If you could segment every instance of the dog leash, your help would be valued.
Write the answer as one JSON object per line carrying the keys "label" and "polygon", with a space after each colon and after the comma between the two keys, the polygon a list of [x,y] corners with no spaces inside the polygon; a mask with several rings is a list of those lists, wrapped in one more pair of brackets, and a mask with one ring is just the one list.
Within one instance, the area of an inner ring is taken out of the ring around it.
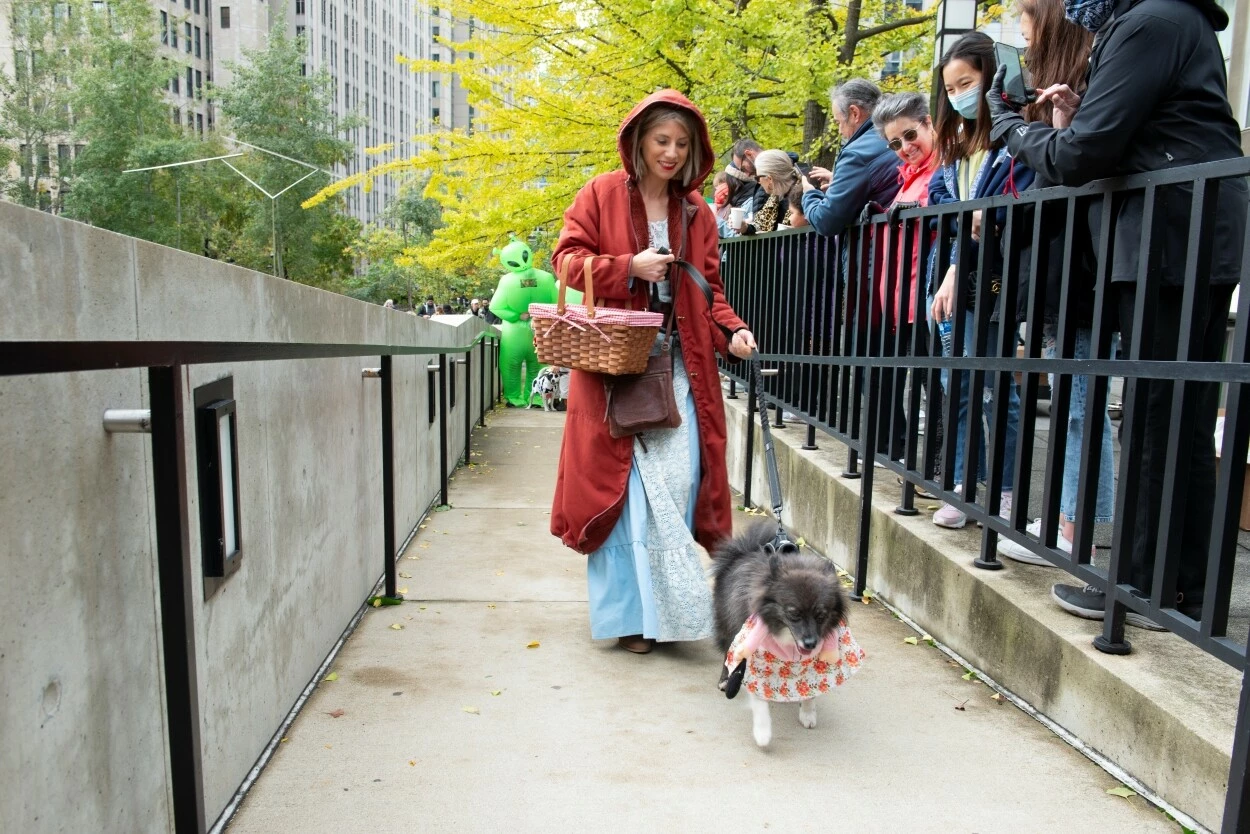
{"label": "dog leash", "polygon": [[763,376],[758,350],[749,358],[756,394],[756,410],[760,420],[766,468],[772,502],[772,511],[779,527],[772,543],[774,550],[780,553],[798,551],[798,546],[791,540],[782,523],[783,501],[774,444],[768,414],[768,406],[764,396]]}

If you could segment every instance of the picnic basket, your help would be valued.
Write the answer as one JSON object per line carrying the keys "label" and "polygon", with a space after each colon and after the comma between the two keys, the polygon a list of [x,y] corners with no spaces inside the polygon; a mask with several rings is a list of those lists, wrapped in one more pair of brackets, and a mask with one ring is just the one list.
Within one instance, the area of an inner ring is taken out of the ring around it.
{"label": "picnic basket", "polygon": [[588,256],[583,259],[584,304],[566,304],[569,266],[573,256],[567,255],[558,268],[558,295],[556,304],[530,304],[528,309],[534,334],[535,348],[539,361],[547,364],[612,375],[638,374],[644,371],[657,334],[665,319],[661,313],[595,306],[591,266],[593,260],[614,256]]}

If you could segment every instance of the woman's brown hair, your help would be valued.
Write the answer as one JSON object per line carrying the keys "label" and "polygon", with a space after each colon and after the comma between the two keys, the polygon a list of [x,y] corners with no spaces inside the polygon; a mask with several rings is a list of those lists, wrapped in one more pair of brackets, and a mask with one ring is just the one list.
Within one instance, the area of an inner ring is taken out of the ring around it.
{"label": "woman's brown hair", "polygon": [[[1018,11],[1019,15],[1029,14],[1033,23],[1030,44],[1025,53],[1025,59],[1034,87],[1044,89],[1055,84],[1066,84],[1076,93],[1083,94],[1094,34],[1082,27],[1065,19],[1063,0],[1019,0]],[[1028,105],[1023,114],[1027,121],[1041,121],[1052,125],[1053,104],[1048,103]]]}
{"label": "woman's brown hair", "polygon": [[[988,151],[991,147],[990,135],[991,119],[984,94],[992,82],[997,68],[993,40],[982,32],[971,32],[958,39],[942,58],[934,73],[938,89],[935,127],[937,134],[937,147],[941,164],[948,165],[967,158],[978,150]],[[963,60],[982,75],[981,95],[979,99],[976,121],[966,119],[954,109],[944,88],[941,74],[946,66],[954,60]]]}

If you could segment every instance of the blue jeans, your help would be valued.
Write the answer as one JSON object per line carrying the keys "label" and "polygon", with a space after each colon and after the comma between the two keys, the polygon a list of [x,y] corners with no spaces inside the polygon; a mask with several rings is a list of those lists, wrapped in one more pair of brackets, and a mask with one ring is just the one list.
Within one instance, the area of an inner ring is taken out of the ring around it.
{"label": "blue jeans", "polygon": [[[1085,375],[1076,375],[1072,380],[1067,428],[1067,440],[1063,465],[1060,508],[1063,518],[1071,523],[1076,521],[1081,454],[1088,390],[1091,379]],[[1107,523],[1113,520],[1115,493],[1113,446],[1110,422],[1104,409],[1104,417],[1096,498],[1095,522]],[[1091,359],[1091,329],[1077,328],[1073,359]],[[1050,359],[1056,357],[1057,323],[1046,322],[1043,328],[1043,356]],[[1052,396],[1056,386],[1055,376],[1049,374]]]}
{"label": "blue jeans", "polygon": [[[1018,388],[1012,377],[1009,383],[1007,416],[1005,430],[1005,447],[1002,465],[1002,492],[1012,491],[1015,475],[1015,459],[1020,407]],[[969,417],[969,394],[972,372],[962,372],[958,399],[953,480],[958,485],[963,480]],[[986,450],[987,425],[994,406],[994,375],[986,373],[984,388],[985,404],[982,411],[982,423],[977,427],[979,435],[977,474],[978,483],[987,479]],[[974,353],[974,312],[965,312],[964,342],[961,355],[970,356]],[[992,351],[999,338],[999,322],[988,322],[988,345]],[[943,388],[947,396],[951,396],[949,370],[943,370],[941,375]]]}

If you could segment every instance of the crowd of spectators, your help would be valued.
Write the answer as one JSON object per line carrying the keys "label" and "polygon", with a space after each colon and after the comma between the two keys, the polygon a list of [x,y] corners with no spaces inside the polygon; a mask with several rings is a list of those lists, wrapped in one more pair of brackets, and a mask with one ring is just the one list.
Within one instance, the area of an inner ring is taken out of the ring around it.
{"label": "crowd of spectators", "polygon": [[[463,296],[458,297],[451,302],[441,304],[437,304],[433,295],[428,295],[424,301],[406,312],[410,315],[429,318],[435,315],[445,315],[466,314],[485,319],[490,324],[498,324],[500,320],[489,311],[489,299],[470,298]],[[405,312],[397,307],[393,299],[386,299],[383,305],[385,308]]]}
{"label": "crowd of spectators", "polygon": [[[1063,358],[1091,358],[1095,288],[1100,274],[1111,281],[1105,290],[1118,319],[1119,355],[1128,355],[1141,296],[1142,224],[1151,216],[1142,190],[1117,198],[1115,229],[1104,265],[1095,251],[1103,215],[1102,199],[1082,202],[1070,236],[1064,233],[1065,206],[1043,206],[1040,239],[1008,252],[1000,239],[1007,210],[971,213],[970,231],[955,221],[899,224],[900,209],[945,204],[1241,157],[1241,132],[1228,101],[1224,59],[1216,35],[1229,21],[1215,0],[1021,0],[1017,6],[1035,100],[1023,107],[1003,96],[1004,74],[992,39],[976,31],[961,38],[940,58],[932,115],[928,95],[915,92],[884,94],[871,80],[851,79],[833,90],[830,112],[843,142],[831,169],[798,165],[794,155],[741,139],[715,182],[712,203],[723,238],[807,225],[820,235],[845,239],[850,228],[877,218],[870,232],[880,250],[904,259],[903,228],[915,229],[910,270],[927,316],[917,322],[917,304],[891,298],[881,263],[863,265],[878,283],[873,305],[856,325],[888,334],[881,342],[919,356],[929,344],[941,344],[944,355],[974,355],[973,332],[979,329],[994,350],[1025,325],[1029,281],[1041,282],[1043,354],[1054,357],[1060,318],[1077,334]],[[1170,586],[1163,590],[1164,605],[1196,618],[1201,613],[1215,484],[1214,434],[1219,385],[1190,382],[1184,438],[1174,438],[1171,381],[1138,380],[1147,390],[1142,473],[1131,529],[1131,585],[1147,596],[1152,589],[1169,441],[1181,449],[1177,492],[1189,499],[1169,508],[1182,555],[1173,603]],[[1208,289],[1186,306],[1184,282],[1193,188],[1178,185],[1157,201],[1151,268],[1162,284],[1140,352],[1142,359],[1175,360],[1186,332],[1192,360],[1220,360],[1224,349],[1226,312],[1239,277],[1248,199],[1244,179],[1221,181],[1211,213],[1214,240],[1234,242],[1211,247]],[[958,495],[965,475],[1001,486],[988,505],[1009,516],[1020,405],[1016,381],[1007,384],[1005,455],[999,472],[986,473],[986,425],[969,426],[969,397],[984,397],[986,415],[996,412],[991,373],[984,391],[971,392],[968,372],[952,392],[947,371],[942,372],[944,395],[958,399],[953,484]],[[1065,439],[1056,547],[1071,552],[1077,513],[1078,474],[1091,377],[1072,377]],[[898,461],[903,447],[902,389],[907,373],[882,374],[877,451]],[[1094,521],[1113,522],[1116,489],[1111,425],[1105,414],[1098,444]],[[1106,598],[1098,587],[1055,584],[1051,596],[1069,614],[1102,619]],[[1016,289],[1017,309],[1001,309],[999,285],[1007,256],[1023,264]],[[958,506],[944,503],[933,516],[934,524],[959,529],[968,519]],[[1026,547],[1000,539],[999,554],[1022,562],[1049,564]],[[1029,276],[1027,251],[1034,245],[1048,250],[1043,274]],[[963,459],[968,431],[980,433],[978,461]],[[958,308],[965,309],[961,345],[947,336]],[[865,271],[848,269],[849,246],[841,246],[842,278]],[[929,261],[921,264],[919,235],[930,234]],[[1146,629],[1160,626],[1132,612],[1126,622]],[[980,270],[987,270],[992,292],[977,292]],[[1026,529],[1041,537],[1041,518]],[[937,252],[951,252],[950,260],[938,263]]]}

